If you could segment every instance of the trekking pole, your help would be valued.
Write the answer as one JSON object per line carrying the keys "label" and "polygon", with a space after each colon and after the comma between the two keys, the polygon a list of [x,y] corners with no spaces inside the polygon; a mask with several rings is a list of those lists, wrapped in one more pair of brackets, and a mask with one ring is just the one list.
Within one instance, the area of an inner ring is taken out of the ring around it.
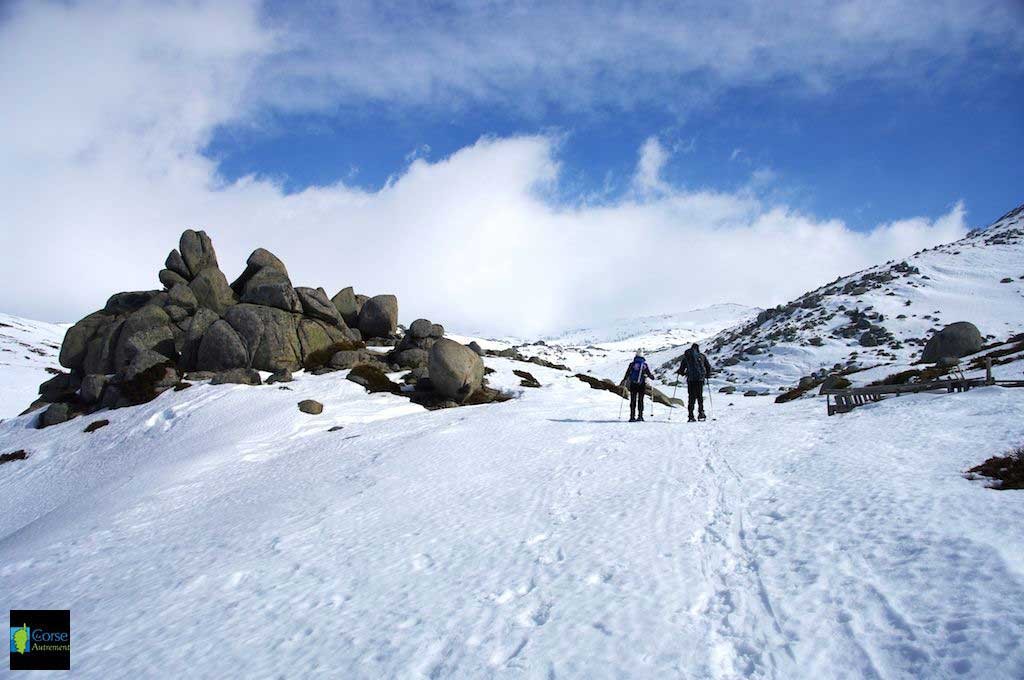
{"label": "trekking pole", "polygon": [[653,383],[651,385],[651,396],[652,400],[651,409],[651,419],[654,420],[654,406],[655,402],[654,395],[654,388],[655,390]]}
{"label": "trekking pole", "polygon": [[622,396],[622,399],[620,399],[620,406],[619,410],[618,421],[621,421],[622,410],[624,398],[622,391],[619,392],[621,398]]}
{"label": "trekking pole", "polygon": [[679,381],[677,376],[676,380],[674,381],[674,385],[673,389],[672,398],[671,400],[672,404],[669,411],[668,421],[671,422],[672,416],[672,411],[675,407],[676,391],[677,390]]}
{"label": "trekking pole", "polygon": [[707,387],[708,395],[708,408],[709,414],[712,410],[712,405],[713,407],[712,398],[712,392],[709,380],[706,380],[705,383]]}

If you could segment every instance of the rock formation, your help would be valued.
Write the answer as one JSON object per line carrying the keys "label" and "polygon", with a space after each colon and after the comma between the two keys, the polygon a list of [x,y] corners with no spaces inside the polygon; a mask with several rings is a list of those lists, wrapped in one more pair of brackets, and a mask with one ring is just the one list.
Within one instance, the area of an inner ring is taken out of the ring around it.
{"label": "rock formation", "polygon": [[[315,373],[366,366],[376,371],[415,369],[419,396],[433,403],[442,400],[464,402],[476,391],[475,403],[489,402],[493,392],[482,388],[483,366],[475,352],[449,339],[427,380],[428,353],[444,336],[443,326],[418,318],[403,337],[398,330],[398,299],[393,295],[363,296],[347,286],[330,298],[323,288],[294,286],[284,262],[262,247],[252,252],[241,275],[230,284],[221,270],[212,241],[204,231],[185,230],[157,276],[164,289],[113,294],[103,308],[85,317],[67,331],[60,353],[60,364],[69,370],[40,385],[40,398],[28,410],[45,409],[38,421],[40,427],[62,422],[82,413],[142,403],[177,385],[187,371],[190,379],[209,378],[215,383],[262,384],[257,370],[276,374],[274,382],[290,380],[292,371],[304,369]],[[395,346],[387,355],[366,350],[366,340],[375,345]]]}

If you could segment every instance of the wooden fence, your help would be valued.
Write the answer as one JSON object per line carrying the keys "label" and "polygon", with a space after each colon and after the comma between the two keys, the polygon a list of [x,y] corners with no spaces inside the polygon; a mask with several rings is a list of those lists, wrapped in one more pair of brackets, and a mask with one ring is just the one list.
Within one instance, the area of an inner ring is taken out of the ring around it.
{"label": "wooden fence", "polygon": [[1006,387],[1024,387],[1024,381],[994,380],[991,370],[991,359],[986,364],[986,376],[982,378],[966,378],[962,373],[956,377],[908,384],[890,385],[879,385],[842,389],[824,389],[821,393],[826,395],[827,412],[829,416],[839,413],[846,413],[861,405],[879,401],[890,396],[897,396],[914,393],[942,391],[949,393],[967,391],[975,387],[990,386],[996,385]]}

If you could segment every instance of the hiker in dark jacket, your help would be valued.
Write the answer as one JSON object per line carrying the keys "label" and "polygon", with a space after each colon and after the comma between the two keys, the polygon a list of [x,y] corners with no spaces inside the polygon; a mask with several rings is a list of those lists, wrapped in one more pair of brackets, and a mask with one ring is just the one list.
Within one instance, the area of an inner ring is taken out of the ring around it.
{"label": "hiker in dark jacket", "polygon": [[704,410],[703,393],[704,382],[711,375],[711,366],[706,356],[700,352],[698,344],[694,343],[683,355],[677,374],[687,377],[688,397],[688,420],[694,423],[694,405],[696,400],[699,409],[698,418],[702,421],[706,419]]}
{"label": "hiker in dark jacket", "polygon": [[646,386],[646,379],[655,377],[649,368],[641,350],[637,350],[636,356],[628,366],[620,385],[624,386],[628,385],[630,393],[630,415],[629,422],[643,421],[644,401]]}

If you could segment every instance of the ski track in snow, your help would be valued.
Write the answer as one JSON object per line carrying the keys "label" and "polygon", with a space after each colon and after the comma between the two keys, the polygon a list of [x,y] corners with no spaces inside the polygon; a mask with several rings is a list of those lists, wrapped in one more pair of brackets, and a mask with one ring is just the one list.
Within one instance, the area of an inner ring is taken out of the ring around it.
{"label": "ski track in snow", "polygon": [[[299,377],[289,388],[198,385],[139,407],[78,419],[37,432],[26,417],[0,423],[1,448],[27,448],[32,457],[0,469],[0,607],[71,608],[75,632],[74,673],[80,677],[615,678],[1014,677],[1024,663],[1022,495],[988,491],[959,472],[1024,436],[1021,391],[990,388],[961,395],[904,397],[829,419],[817,399],[776,406],[766,401],[714,395],[713,421],[688,425],[684,411],[656,407],[653,420],[641,425],[615,421],[620,401],[561,372],[531,365],[543,388],[519,389],[511,361],[488,358],[492,383],[523,394],[511,403],[428,413],[392,395],[368,395],[338,374]],[[294,404],[307,397],[325,402],[323,416],[301,415]],[[81,433],[86,423],[103,416],[112,423],[93,434]]]}

